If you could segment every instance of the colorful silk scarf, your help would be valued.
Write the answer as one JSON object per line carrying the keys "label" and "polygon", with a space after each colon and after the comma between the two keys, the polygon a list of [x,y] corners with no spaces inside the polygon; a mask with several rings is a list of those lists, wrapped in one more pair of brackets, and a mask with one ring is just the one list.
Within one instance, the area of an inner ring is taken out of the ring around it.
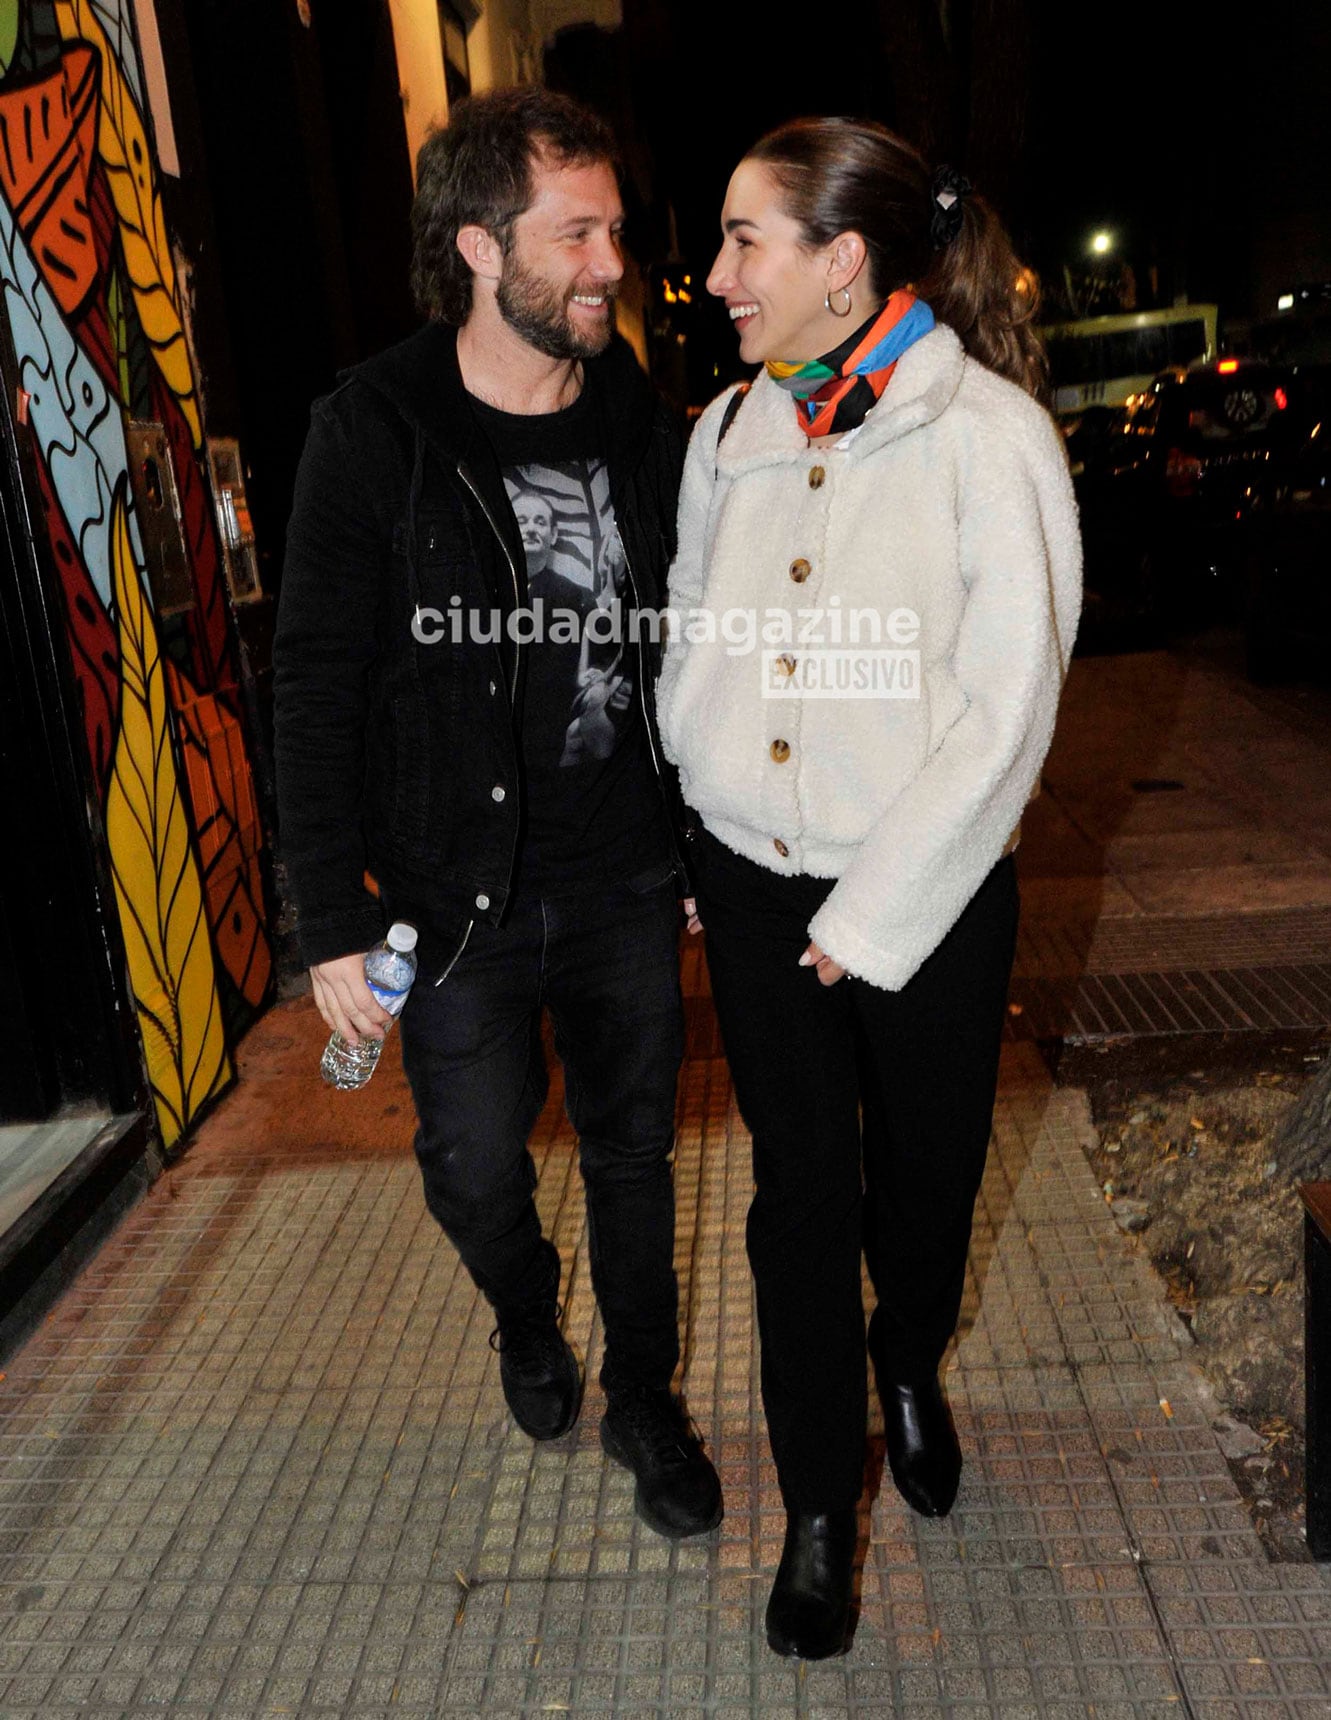
{"label": "colorful silk scarf", "polygon": [[894,292],[881,309],[826,355],[818,359],[796,363],[768,360],[766,372],[778,385],[795,396],[801,427],[811,439],[856,428],[881,396],[903,351],[935,326],[930,306],[905,289]]}

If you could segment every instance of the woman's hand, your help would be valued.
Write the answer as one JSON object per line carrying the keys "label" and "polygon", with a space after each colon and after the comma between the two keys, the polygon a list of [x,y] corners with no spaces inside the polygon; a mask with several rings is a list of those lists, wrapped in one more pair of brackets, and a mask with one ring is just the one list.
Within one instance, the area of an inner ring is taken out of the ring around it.
{"label": "woman's hand", "polygon": [[686,928],[690,935],[697,934],[703,930],[702,923],[697,911],[696,898],[684,898],[682,904],[686,920]]}
{"label": "woman's hand", "polygon": [[799,959],[799,966],[816,966],[818,981],[825,986],[832,986],[844,977],[846,970],[820,949],[816,942],[811,941],[806,950]]}

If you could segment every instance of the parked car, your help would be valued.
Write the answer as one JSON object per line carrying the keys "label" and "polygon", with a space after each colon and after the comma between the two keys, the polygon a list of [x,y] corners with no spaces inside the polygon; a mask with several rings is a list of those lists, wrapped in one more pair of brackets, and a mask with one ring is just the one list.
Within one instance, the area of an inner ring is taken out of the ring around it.
{"label": "parked car", "polygon": [[1086,543],[1088,611],[1092,622],[1148,622],[1171,628],[1202,623],[1236,611],[1246,542],[1241,527],[1271,471],[1284,463],[1309,428],[1308,394],[1294,369],[1228,359],[1198,367],[1161,372],[1147,389],[1129,399],[1121,419],[1108,434],[1096,433],[1077,460],[1074,437],[1070,445]]}
{"label": "parked car", "polygon": [[1331,409],[1331,371],[1301,371],[1312,409],[1310,423],[1287,458],[1274,462],[1255,486],[1245,521],[1241,611],[1249,675],[1256,680],[1273,682],[1314,663],[1323,668],[1331,641]]}

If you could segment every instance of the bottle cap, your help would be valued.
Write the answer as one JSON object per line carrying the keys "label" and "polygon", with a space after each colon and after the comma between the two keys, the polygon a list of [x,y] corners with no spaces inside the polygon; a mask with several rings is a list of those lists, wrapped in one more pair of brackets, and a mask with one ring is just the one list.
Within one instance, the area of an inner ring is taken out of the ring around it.
{"label": "bottle cap", "polygon": [[418,935],[415,927],[405,922],[394,922],[389,929],[386,940],[390,947],[401,953],[411,952],[417,944]]}

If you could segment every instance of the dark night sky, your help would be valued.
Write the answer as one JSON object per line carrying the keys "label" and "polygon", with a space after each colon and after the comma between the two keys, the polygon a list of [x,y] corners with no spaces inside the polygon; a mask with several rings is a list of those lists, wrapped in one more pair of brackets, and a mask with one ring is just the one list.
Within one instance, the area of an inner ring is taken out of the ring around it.
{"label": "dark night sky", "polygon": [[720,203],[729,171],[748,143],[770,124],[799,113],[863,113],[893,124],[935,160],[952,159],[993,195],[1025,253],[1047,277],[1084,254],[1086,235],[1102,224],[1118,233],[1145,290],[1147,264],[1158,265],[1161,296],[1215,297],[1232,316],[1273,311],[1277,288],[1298,280],[1331,279],[1331,210],[1323,182],[1331,151],[1331,9],[1295,0],[1265,0],[1236,35],[1218,7],[1129,0],[1102,9],[1055,6],[1052,0],[945,0],[950,33],[944,39],[937,0],[844,0],[805,11],[818,21],[819,39],[762,26],[770,11],[695,0],[625,0],[625,43],[630,62],[620,128],[647,140],[656,190],[674,204],[684,256],[704,271],[714,252]]}

